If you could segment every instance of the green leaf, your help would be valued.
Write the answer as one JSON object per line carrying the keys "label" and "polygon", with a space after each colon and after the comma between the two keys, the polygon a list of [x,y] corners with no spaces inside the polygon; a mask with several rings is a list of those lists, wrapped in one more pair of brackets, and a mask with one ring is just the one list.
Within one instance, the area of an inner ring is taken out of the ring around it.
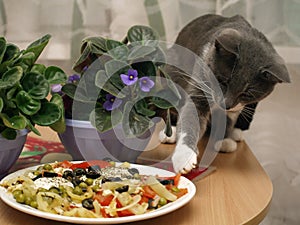
{"label": "green leaf", "polygon": [[142,46],[136,45],[138,46],[133,46],[130,50],[128,56],[128,60],[133,60],[141,58],[146,56],[147,55],[148,55],[156,50],[156,48],[151,46]]}
{"label": "green leaf", "polygon": [[26,68],[30,67],[34,64],[35,60],[35,54],[33,52],[29,52],[27,53],[26,53],[22,55],[21,56],[21,57],[17,59],[14,63],[15,66],[19,65],[23,67],[23,70],[25,66]]}
{"label": "green leaf", "polygon": [[75,84],[71,83],[68,83],[64,85],[63,84],[62,91],[64,93],[71,98],[74,99],[75,94],[77,86]]}
{"label": "green leaf", "polygon": [[[107,51],[106,44],[106,39],[102,37],[88,37],[83,40],[83,43],[90,43],[93,48],[92,47],[93,51],[92,52],[96,54],[102,52],[102,53]],[[83,45],[84,47],[84,44]]]}
{"label": "green leaf", "polygon": [[118,98],[124,98],[125,96],[125,94],[123,93],[110,82],[109,78],[106,74],[104,70],[99,70],[96,75],[95,84],[96,86],[109,93],[115,96],[118,96]]}
{"label": "green leaf", "polygon": [[124,89],[124,85],[120,77],[120,74],[127,74],[128,70],[130,67],[128,64],[122,61],[116,60],[112,60],[104,64],[106,75],[108,76],[111,83],[120,90]]}
{"label": "green leaf", "polygon": [[105,71],[108,76],[110,76],[117,73],[119,74],[127,72],[130,67],[128,64],[122,61],[116,60],[111,60],[105,63]]}
{"label": "green leaf", "polygon": [[64,103],[62,97],[58,94],[54,94],[51,99],[50,102],[56,104],[59,108],[61,112],[61,116],[58,121],[51,125],[50,124],[50,128],[59,133],[63,133],[66,129],[65,120],[64,114],[65,116],[64,109]]}
{"label": "green leaf", "polygon": [[172,131],[173,133],[172,129],[171,120],[170,110],[168,108],[167,113],[166,123],[165,132],[166,136],[171,137],[172,135]]}
{"label": "green leaf", "polygon": [[155,65],[160,66],[164,65],[166,62],[166,56],[163,50],[158,46],[156,47],[156,51],[146,56],[145,59],[153,62]]}
{"label": "green leaf", "polygon": [[19,66],[15,66],[17,67],[14,67],[5,72],[1,79],[0,80],[0,90],[10,89],[11,88],[17,84],[20,80],[21,79],[23,74],[23,69]]}
{"label": "green leaf", "polygon": [[0,65],[0,74],[2,74],[4,73],[13,66],[14,65],[12,65],[14,61],[20,54],[20,50],[16,45],[12,44],[7,44],[6,46],[6,50],[4,55],[2,59],[2,61]]}
{"label": "green leaf", "polygon": [[36,99],[44,99],[49,93],[50,87],[49,83],[45,78],[43,75],[32,72],[30,72],[26,74],[22,80],[23,89],[33,98]]}
{"label": "green leaf", "polygon": [[1,117],[3,122],[6,127],[11,128],[16,130],[20,130],[25,128],[26,126],[26,120],[21,116],[14,116],[10,117],[3,113],[1,113],[0,116]]}
{"label": "green leaf", "polygon": [[88,46],[84,48],[79,58],[75,63],[73,66],[73,68],[76,72],[81,73],[83,68],[84,68],[84,66],[88,65],[93,61],[90,58],[91,50],[89,46]]}
{"label": "green leaf", "polygon": [[138,71],[139,77],[147,76],[149,77],[153,76],[154,78],[156,75],[156,68],[153,62],[149,61],[143,61],[145,62],[140,62],[132,64],[132,68]]}
{"label": "green leaf", "polygon": [[144,99],[143,99],[139,101],[135,104],[135,108],[137,112],[138,113],[145,116],[150,117],[154,116],[156,113],[155,111],[148,109],[148,105]]}
{"label": "green leaf", "polygon": [[136,42],[140,42],[144,45],[150,45],[150,44],[154,46],[157,45],[157,42],[153,42],[153,40],[158,40],[158,35],[152,28],[145,26],[139,25],[137,25],[132,27],[128,30],[127,35],[128,40],[132,43]]}
{"label": "green leaf", "polygon": [[14,96],[17,90],[20,88],[19,85],[15,85],[17,86],[11,88],[11,89],[7,91],[6,96],[7,100],[11,100]]}
{"label": "green leaf", "polygon": [[31,73],[32,72],[40,74],[44,74],[45,69],[46,71],[46,66],[43,64],[34,64],[31,69]]}
{"label": "green leaf", "polygon": [[106,39],[105,39],[101,37],[90,37],[83,40],[81,48],[81,54],[78,60],[74,63],[73,68],[76,72],[81,73],[84,67],[89,65],[96,59],[105,52],[106,52]]}
{"label": "green leaf", "polygon": [[9,128],[7,128],[1,132],[1,135],[5,138],[9,140],[13,140],[16,139],[17,135],[17,131],[15,129]]}
{"label": "green leaf", "polygon": [[0,113],[1,113],[4,106],[4,103],[2,98],[0,96]]}
{"label": "green leaf", "polygon": [[30,52],[34,53],[35,56],[34,61],[35,62],[38,58],[48,43],[52,35],[48,34],[30,44],[24,52],[24,54]]}
{"label": "green leaf", "polygon": [[6,45],[6,50],[2,60],[1,66],[3,65],[7,66],[7,64],[5,64],[11,62],[20,55],[20,50],[16,45],[12,44],[11,45],[10,43]]}
{"label": "green leaf", "polygon": [[128,51],[129,51],[127,46],[121,42],[109,39],[107,39],[106,42],[106,46],[108,55],[109,55],[113,58],[117,60],[119,60],[126,61],[128,53]]}
{"label": "green leaf", "polygon": [[43,102],[41,105],[41,109],[35,114],[31,116],[31,120],[36,124],[40,125],[41,126],[49,126],[53,124],[58,121],[61,117],[61,111],[59,107],[55,103],[49,102]]}
{"label": "green leaf", "polygon": [[26,128],[34,133],[39,136],[41,136],[41,133],[35,128],[34,124],[30,123],[32,122],[24,116],[25,121],[26,119],[26,125],[27,123]]}
{"label": "green leaf", "polygon": [[32,115],[36,113],[40,110],[41,106],[41,104],[39,100],[36,100],[31,97],[26,91],[22,90],[17,94],[16,98],[16,102],[17,106],[24,114],[28,115]]}
{"label": "green leaf", "polygon": [[1,65],[6,49],[6,41],[4,37],[1,37],[0,40],[0,63]]}
{"label": "green leaf", "polygon": [[111,50],[120,46],[121,46],[125,45],[121,42],[115,40],[109,39],[107,39],[105,44],[106,46],[107,51]]}
{"label": "green leaf", "polygon": [[49,66],[45,71],[44,76],[45,74],[45,77],[48,81],[50,85],[55,84],[63,83],[66,82],[67,78],[67,76],[63,70],[58,67],[54,66]]}
{"label": "green leaf", "polygon": [[166,72],[160,67],[159,69],[163,74],[166,79],[167,83],[168,86],[179,100],[181,99],[181,95],[178,90],[175,84],[172,80],[168,73]]}
{"label": "green leaf", "polygon": [[[101,109],[97,108],[92,111],[89,119],[92,125],[100,132],[104,132],[108,130],[109,130],[116,125],[121,122],[122,118],[122,113],[120,110],[116,109],[110,112],[105,110],[106,109]],[[111,118],[113,118],[113,122],[112,120]]]}
{"label": "green leaf", "polygon": [[[151,101],[154,105],[162,109],[168,109],[174,107],[175,107],[179,104],[179,100],[180,100],[174,93],[173,91],[167,88],[157,92],[155,97],[152,98]],[[157,97],[158,96],[160,97]]]}
{"label": "green leaf", "polygon": [[133,106],[133,102],[128,101],[125,105],[123,115],[122,124],[124,131],[125,135],[128,137],[135,137],[139,136],[143,134],[154,125],[153,121],[147,117],[145,116],[140,115],[136,113]]}

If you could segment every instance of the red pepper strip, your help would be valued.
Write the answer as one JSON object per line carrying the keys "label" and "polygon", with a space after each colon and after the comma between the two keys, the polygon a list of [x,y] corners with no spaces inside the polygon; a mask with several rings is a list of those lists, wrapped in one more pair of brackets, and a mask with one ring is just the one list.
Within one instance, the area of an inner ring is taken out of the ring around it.
{"label": "red pepper strip", "polygon": [[181,174],[180,173],[176,174],[176,176],[174,178],[174,185],[177,186],[178,186],[180,180]]}
{"label": "red pepper strip", "polygon": [[113,195],[104,196],[103,197],[102,192],[98,192],[94,197],[94,199],[98,201],[102,206],[108,206],[111,202],[114,197]]}
{"label": "red pepper strip", "polygon": [[117,213],[119,217],[131,216],[134,215],[130,210],[126,209],[124,210],[118,211]]}
{"label": "red pepper strip", "polygon": [[69,168],[74,164],[66,160],[64,161],[59,164],[61,168],[62,167],[65,168]]}
{"label": "red pepper strip", "polygon": [[156,197],[156,192],[151,189],[151,187],[146,185],[147,186],[143,186],[143,196],[148,197],[146,198],[154,199],[155,195]]}
{"label": "red pepper strip", "polygon": [[89,166],[93,166],[97,165],[101,168],[111,167],[112,165],[110,162],[102,160],[90,160],[92,161],[88,161]]}

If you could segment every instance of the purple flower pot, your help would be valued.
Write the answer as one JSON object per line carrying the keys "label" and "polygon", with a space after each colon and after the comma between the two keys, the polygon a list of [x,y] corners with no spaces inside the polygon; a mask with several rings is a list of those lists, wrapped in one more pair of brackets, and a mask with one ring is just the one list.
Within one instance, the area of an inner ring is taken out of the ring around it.
{"label": "purple flower pot", "polygon": [[27,138],[28,130],[24,129],[19,131],[18,130],[18,134],[15,140],[8,140],[4,138],[0,135],[0,180],[5,176],[7,175],[10,169],[14,164],[17,160],[23,148]]}
{"label": "purple flower pot", "polygon": [[120,125],[104,133],[100,133],[93,127],[89,121],[70,120],[66,119],[66,130],[63,134],[58,134],[60,139],[62,143],[65,147],[67,151],[71,154],[74,160],[91,160],[109,158],[115,161],[125,162],[124,161],[133,163],[137,161],[138,156],[144,151],[148,144],[151,138],[154,128],[154,127],[140,137],[138,138],[126,138]]}

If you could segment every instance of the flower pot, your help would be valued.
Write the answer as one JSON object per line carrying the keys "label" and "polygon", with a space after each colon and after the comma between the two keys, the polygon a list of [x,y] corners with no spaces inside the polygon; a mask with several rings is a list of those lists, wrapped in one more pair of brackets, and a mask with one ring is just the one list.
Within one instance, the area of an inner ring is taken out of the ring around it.
{"label": "flower pot", "polygon": [[4,138],[0,135],[0,180],[5,176],[8,174],[9,170],[14,164],[17,160],[23,148],[27,138],[28,130],[24,129],[19,131],[17,136],[16,139],[12,140],[8,140]]}
{"label": "flower pot", "polygon": [[[109,158],[116,161],[124,162],[125,161],[133,163],[137,161],[138,156],[145,150],[148,145],[154,131],[154,127],[140,137],[136,138],[126,138],[124,134],[121,126],[117,126],[113,129],[102,133],[100,133],[93,127],[89,121],[71,120],[66,119],[66,130],[63,134],[58,134],[60,139],[62,143],[65,147],[67,151],[71,154],[74,160],[89,160]],[[151,146],[156,146],[152,144]]]}

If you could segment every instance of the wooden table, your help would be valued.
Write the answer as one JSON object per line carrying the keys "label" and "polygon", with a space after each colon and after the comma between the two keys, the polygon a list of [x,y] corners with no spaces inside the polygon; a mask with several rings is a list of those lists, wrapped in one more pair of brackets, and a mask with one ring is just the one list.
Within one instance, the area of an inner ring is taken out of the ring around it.
{"label": "wooden table", "polygon": [[[131,223],[137,225],[150,225],[163,224],[186,225],[223,225],[246,224],[259,224],[264,218],[268,211],[273,191],[272,184],[269,178],[245,142],[241,142],[236,152],[218,155],[212,164],[218,169],[208,176],[195,182],[197,188],[197,192],[194,198],[188,204],[172,213],[153,219]],[[0,224],[11,225],[54,225],[52,224],[62,225],[67,223],[56,222],[31,216],[20,212],[8,206],[0,200]],[[147,159],[154,160],[154,156],[159,159],[164,158],[171,153],[174,147],[173,145],[160,145],[155,151],[147,152],[140,157],[140,162],[146,162]]]}

